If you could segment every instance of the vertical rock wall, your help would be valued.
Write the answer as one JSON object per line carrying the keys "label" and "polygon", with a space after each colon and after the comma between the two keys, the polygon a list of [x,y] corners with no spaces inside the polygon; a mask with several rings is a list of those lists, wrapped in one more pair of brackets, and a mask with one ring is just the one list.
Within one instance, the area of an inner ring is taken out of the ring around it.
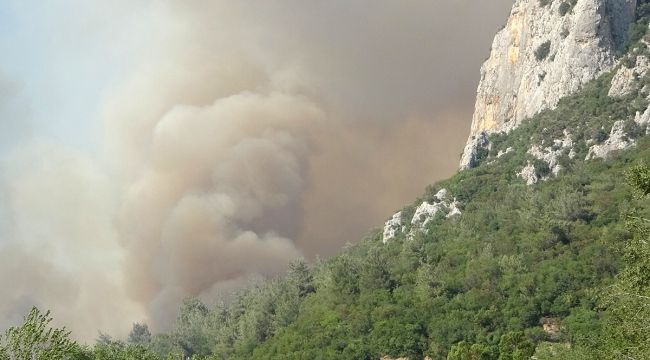
{"label": "vertical rock wall", "polygon": [[614,66],[617,53],[623,46],[629,25],[635,18],[636,0],[516,0],[505,27],[497,33],[493,43],[490,56],[482,66],[474,114],[469,138],[460,163],[461,169],[475,166],[479,149],[488,146],[485,134],[507,132],[518,126],[523,120],[536,114],[542,110],[555,107],[561,98],[578,90],[583,85]]}

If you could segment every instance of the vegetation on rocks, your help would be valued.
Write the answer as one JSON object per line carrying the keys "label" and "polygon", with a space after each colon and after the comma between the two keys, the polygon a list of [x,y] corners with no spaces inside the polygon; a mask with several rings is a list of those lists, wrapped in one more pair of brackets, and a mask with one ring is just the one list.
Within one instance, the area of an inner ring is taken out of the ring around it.
{"label": "vegetation on rocks", "polygon": [[[402,210],[403,217],[410,219],[419,203],[431,200],[440,189],[447,189],[463,206],[463,215],[451,218],[437,217],[409,237],[409,225],[384,245],[380,230],[371,231],[363,240],[342,250],[339,255],[310,264],[299,260],[292,263],[284,277],[260,281],[234,295],[231,301],[207,305],[197,299],[186,299],[172,332],[152,335],[145,324],[135,324],[126,342],[102,334],[92,348],[75,344],[65,329],[50,329],[50,316],[34,309],[26,316],[24,325],[9,329],[0,340],[0,360],[57,359],[224,359],[378,359],[384,356],[441,359],[585,359],[650,358],[650,334],[644,326],[650,316],[650,174],[650,138],[630,124],[624,129],[635,145],[606,158],[586,161],[590,143],[603,143],[616,120],[630,121],[649,104],[639,89],[621,97],[608,97],[613,72],[588,83],[580,92],[562,99],[556,109],[543,111],[507,134],[490,134],[490,145],[480,154],[478,166],[428,187],[422,197]],[[549,166],[529,153],[532,146],[550,147],[569,135],[574,146],[557,149],[560,171],[553,177]],[[517,174],[526,163],[532,163],[538,176],[546,180],[529,187]],[[544,59],[550,51],[550,41],[539,51],[538,60]],[[630,44],[638,47],[645,32]],[[633,26],[631,40],[641,30]]]}
{"label": "vegetation on rocks", "polygon": [[[532,143],[550,142],[560,136],[565,128],[573,129],[574,139],[589,140],[594,130],[631,115],[639,108],[633,94],[623,100],[606,97],[609,74],[563,101],[556,110],[543,112],[506,136],[493,136],[490,153],[481,165],[428,188],[423,197],[402,211],[411,215],[416,204],[433,197],[440,188],[446,188],[464,204],[463,215],[452,219],[436,218],[409,240],[403,232],[384,246],[379,231],[373,231],[358,244],[345,248],[340,255],[308,265],[300,260],[291,265],[286,277],[260,282],[243,291],[230,302],[208,306],[193,298],[185,302],[173,332],[151,336],[142,324],[136,324],[127,343],[103,336],[91,350],[79,346],[63,347],[78,358],[113,359],[161,359],[191,356],[197,359],[376,359],[382,356],[442,359],[525,359],[532,354],[569,358],[610,358],[619,354],[644,354],[649,350],[639,345],[648,343],[640,325],[647,317],[648,276],[647,221],[650,209],[645,198],[650,191],[650,172],[642,163],[650,157],[650,138],[639,137],[636,146],[606,160],[583,161],[587,148],[576,145],[577,157],[562,156],[563,169],[558,176],[529,187],[515,173],[529,156],[526,151]],[[558,319],[557,333],[544,328],[544,319]],[[512,146],[512,151],[495,160],[491,153]]]}

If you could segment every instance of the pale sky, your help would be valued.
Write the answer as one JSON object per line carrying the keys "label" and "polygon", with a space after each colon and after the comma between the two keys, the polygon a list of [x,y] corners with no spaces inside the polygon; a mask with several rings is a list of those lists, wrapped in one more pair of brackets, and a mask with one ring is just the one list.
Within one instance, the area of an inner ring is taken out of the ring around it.
{"label": "pale sky", "polygon": [[29,0],[7,0],[0,3],[0,67],[0,90],[5,98],[0,104],[1,113],[0,128],[3,134],[0,149],[5,149],[9,146],[30,136],[43,137],[96,153],[101,145],[102,132],[98,111],[107,92],[121,80],[125,69],[136,61],[139,52],[137,48],[144,34],[140,30],[148,20],[143,6],[131,6],[129,11],[120,10],[119,1],[110,1],[116,6],[102,6],[92,1],[63,0],[51,1]]}
{"label": "pale sky", "polygon": [[513,0],[389,0],[347,1],[271,0],[267,1],[227,0],[92,1],[86,0],[3,0],[0,9],[0,287],[11,290],[0,298],[0,328],[17,322],[31,305],[52,309],[58,322],[68,326],[79,339],[92,340],[98,329],[123,335],[134,321],[147,321],[155,331],[169,328],[181,298],[195,295],[209,302],[256,277],[280,274],[292,258],[334,255],[345,243],[354,242],[423,192],[426,185],[454,174],[469,129],[480,66],[500,25],[504,23]]}

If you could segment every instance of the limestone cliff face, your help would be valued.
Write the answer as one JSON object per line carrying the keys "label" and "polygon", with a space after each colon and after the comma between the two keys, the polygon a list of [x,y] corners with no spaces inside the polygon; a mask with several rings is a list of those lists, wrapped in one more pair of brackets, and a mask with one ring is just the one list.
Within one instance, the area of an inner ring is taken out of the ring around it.
{"label": "limestone cliff face", "polygon": [[506,25],[495,37],[490,55],[481,68],[481,75],[470,135],[461,160],[461,168],[469,168],[474,166],[481,147],[487,147],[486,134],[511,131],[523,121],[544,109],[555,107],[561,98],[576,91],[584,84],[614,67],[617,51],[622,47],[629,24],[634,21],[637,0],[516,0]]}

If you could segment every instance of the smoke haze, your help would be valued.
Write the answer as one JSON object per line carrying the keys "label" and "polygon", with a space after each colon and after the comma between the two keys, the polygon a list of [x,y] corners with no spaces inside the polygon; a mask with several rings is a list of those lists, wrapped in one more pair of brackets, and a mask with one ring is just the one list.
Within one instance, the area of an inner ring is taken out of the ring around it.
{"label": "smoke haze", "polygon": [[[146,16],[145,25],[128,28],[141,43],[102,102],[99,119],[104,129],[101,156],[43,140],[29,140],[5,155],[0,170],[0,284],[10,295],[0,299],[0,326],[16,322],[33,303],[52,310],[59,321],[71,327],[78,337],[91,340],[99,329],[122,335],[133,321],[147,320],[156,330],[165,330],[173,321],[179,301],[195,295],[210,301],[246,283],[251,277],[280,274],[292,258],[334,254],[344,243],[357,241],[366,231],[381,224],[390,213],[413,199],[428,184],[454,173],[469,127],[481,60],[487,56],[492,36],[505,18],[512,1],[375,1],[371,2],[249,1],[168,1],[141,5],[132,12]],[[18,277],[21,287],[10,286]],[[119,16],[124,12],[113,9],[110,13]]]}

